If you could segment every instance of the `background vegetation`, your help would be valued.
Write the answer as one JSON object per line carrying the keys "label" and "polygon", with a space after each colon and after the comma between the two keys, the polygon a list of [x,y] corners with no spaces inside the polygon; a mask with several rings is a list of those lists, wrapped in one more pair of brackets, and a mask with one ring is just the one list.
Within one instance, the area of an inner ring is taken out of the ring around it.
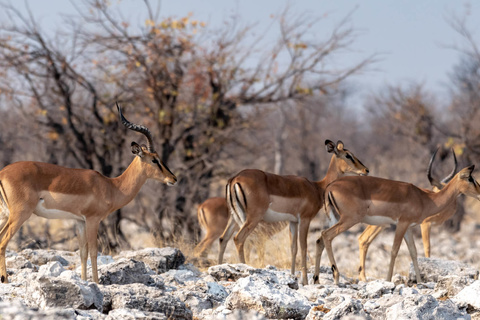
{"label": "background vegetation", "polygon": [[[193,243],[200,235],[195,206],[209,197],[223,195],[225,181],[243,168],[258,168],[275,173],[301,175],[313,180],[322,179],[330,160],[324,149],[324,139],[342,140],[370,169],[372,175],[411,182],[428,188],[425,172],[430,155],[437,147],[441,148],[438,165],[434,171],[435,176],[444,177],[453,167],[448,149],[454,148],[459,159],[459,167],[480,162],[480,55],[478,45],[462,19],[450,20],[460,40],[458,64],[451,68],[448,101],[442,100],[419,83],[412,83],[408,86],[389,86],[371,94],[363,103],[363,108],[349,106],[349,98],[356,85],[351,76],[372,70],[378,57],[374,52],[340,70],[334,59],[348,50],[358,35],[347,16],[321,38],[316,32],[324,20],[293,15],[287,10],[274,19],[274,27],[280,30],[278,40],[268,42],[250,26],[242,26],[241,20],[230,20],[220,29],[213,29],[191,15],[183,17],[163,17],[153,2],[144,1],[144,16],[142,21],[125,20],[116,9],[105,1],[87,0],[78,5],[78,12],[54,33],[43,30],[34,13],[24,15],[11,4],[1,6],[10,19],[0,24],[0,115],[3,119],[0,134],[0,166],[20,160],[45,161],[65,166],[95,169],[107,176],[118,176],[133,158],[128,146],[132,140],[143,140],[140,135],[127,131],[118,121],[115,102],[120,102],[129,120],[146,125],[153,131],[157,151],[180,180],[176,187],[168,188],[157,182],[147,182],[133,203],[108,217],[101,227],[100,236],[104,252],[152,245],[158,241],[167,244],[180,239]],[[65,221],[37,220],[24,226],[14,242],[18,248],[37,247],[76,248],[73,226]],[[453,232],[458,231],[465,211],[461,211],[446,227]]]}

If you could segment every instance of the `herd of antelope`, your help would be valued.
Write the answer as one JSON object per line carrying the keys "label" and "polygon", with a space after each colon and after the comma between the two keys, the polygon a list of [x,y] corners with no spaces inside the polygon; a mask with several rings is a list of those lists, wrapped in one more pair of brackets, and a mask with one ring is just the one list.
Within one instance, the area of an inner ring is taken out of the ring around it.
{"label": "herd of antelope", "polygon": [[432,224],[439,225],[454,215],[458,195],[463,194],[480,200],[480,186],[472,175],[474,165],[462,169],[456,175],[457,163],[454,151],[455,167],[449,176],[440,182],[432,177],[431,171],[436,152],[432,156],[426,174],[434,190],[423,189],[409,183],[368,176],[369,171],[339,140],[336,144],[329,140],[325,140],[326,149],[332,156],[325,178],[317,182],[296,176],[282,176],[251,169],[243,170],[227,182],[225,198],[220,197],[208,199],[198,207],[197,213],[200,224],[206,231],[205,238],[195,247],[196,255],[205,256],[209,248],[217,238],[220,242],[218,261],[221,265],[227,243],[236,231],[234,241],[240,261],[245,264],[244,244],[250,234],[254,235],[262,264],[264,252],[262,235],[270,236],[282,230],[289,224],[291,244],[291,273],[295,274],[295,263],[297,251],[297,242],[299,237],[301,253],[302,283],[307,285],[307,236],[311,220],[323,209],[329,223],[329,228],[323,231],[316,244],[314,283],[318,283],[322,251],[326,249],[332,268],[335,284],[339,284],[339,274],[333,253],[331,242],[338,235],[359,223],[364,223],[369,225],[359,237],[360,253],[359,279],[366,282],[365,259],[369,245],[386,226],[395,224],[396,228],[387,278],[391,282],[395,260],[403,238],[406,243],[413,263],[417,283],[421,282],[416,249],[411,228],[420,224],[426,258],[430,256],[430,229]]}
{"label": "herd of antelope", "polygon": [[[298,176],[281,176],[258,170],[248,169],[242,171],[228,181],[225,198],[210,198],[198,207],[199,222],[206,231],[206,236],[196,248],[197,254],[204,255],[215,239],[220,238],[218,263],[222,263],[226,244],[235,232],[234,241],[241,262],[245,263],[245,243],[249,235],[262,242],[262,236],[271,236],[289,226],[291,243],[291,271],[294,275],[298,239],[301,251],[302,283],[307,285],[307,237],[311,220],[324,208],[331,227],[324,230],[316,243],[314,282],[318,282],[320,258],[324,248],[327,252],[332,266],[335,282],[339,283],[339,275],[333,254],[331,243],[336,236],[359,223],[370,224],[359,238],[360,248],[360,279],[365,280],[365,256],[370,243],[386,225],[396,224],[396,230],[387,280],[391,280],[395,259],[403,237],[407,244],[415,269],[417,282],[421,282],[415,246],[411,230],[413,226],[420,224],[426,255],[430,252],[430,225],[440,224],[455,213],[457,195],[462,194],[480,199],[480,187],[472,175],[474,166],[466,167],[456,174],[456,160],[454,172],[441,182],[431,178],[431,167],[435,154],[429,164],[428,177],[435,191],[418,188],[412,184],[367,176],[370,171],[340,142],[325,140],[326,151],[333,154],[326,175],[322,180],[314,182]],[[0,282],[8,282],[5,256],[8,243],[26,220],[33,214],[50,219],[74,219],[77,225],[82,279],[87,280],[87,260],[90,255],[93,281],[98,283],[97,258],[98,251],[97,235],[100,222],[110,214],[129,203],[149,178],[174,186],[178,179],[160,159],[154,147],[152,134],[147,127],[129,122],[123,115],[117,103],[120,120],[128,129],[141,133],[147,138],[147,146],[132,142],[131,147],[134,158],[126,170],[118,177],[108,178],[93,170],[67,168],[42,162],[26,161],[11,164],[0,170]],[[258,243],[259,255],[263,259],[263,243]]]}

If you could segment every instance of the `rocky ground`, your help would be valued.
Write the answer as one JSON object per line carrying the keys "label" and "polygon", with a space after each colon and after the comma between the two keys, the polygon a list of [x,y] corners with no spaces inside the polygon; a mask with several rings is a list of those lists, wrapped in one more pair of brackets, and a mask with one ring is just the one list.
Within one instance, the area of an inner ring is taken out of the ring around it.
{"label": "rocky ground", "polygon": [[408,279],[414,279],[413,270],[402,272],[404,256],[400,257],[400,272],[395,275],[392,282],[381,280],[384,276],[392,233],[386,232],[372,246],[368,268],[369,283],[357,282],[348,276],[351,266],[358,264],[356,238],[355,232],[339,236],[334,243],[342,277],[340,286],[335,286],[329,268],[323,266],[319,284],[301,286],[289,271],[271,266],[259,269],[242,264],[225,264],[199,269],[187,261],[177,248],[155,248],[124,252],[115,257],[99,256],[100,285],[80,280],[79,259],[77,252],[26,249],[20,252],[7,251],[7,265],[11,283],[0,285],[0,319],[7,319],[254,319],[480,319],[479,242],[477,226],[473,225],[470,230],[470,241],[465,240],[465,231],[457,238],[442,231],[433,238],[436,243],[433,249],[434,255],[444,258],[419,259],[424,284],[412,284]]}

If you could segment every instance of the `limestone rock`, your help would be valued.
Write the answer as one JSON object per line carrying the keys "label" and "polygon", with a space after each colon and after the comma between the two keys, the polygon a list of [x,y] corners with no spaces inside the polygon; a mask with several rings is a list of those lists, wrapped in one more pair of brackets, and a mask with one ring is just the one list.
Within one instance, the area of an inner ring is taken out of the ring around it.
{"label": "limestone rock", "polygon": [[449,275],[444,277],[439,277],[439,278],[435,286],[435,291],[444,291],[446,296],[450,297],[455,295],[466,287],[476,281],[471,278],[466,276]]}
{"label": "limestone rock", "polygon": [[27,268],[30,269],[34,269],[34,265],[28,260],[23,256],[18,255],[14,255],[6,258],[6,264],[7,268],[14,269],[23,269]]}
{"label": "limestone rock", "polygon": [[431,295],[411,295],[405,297],[403,301],[394,305],[387,310],[386,315],[386,319],[404,319],[433,320],[442,319],[446,320],[455,319],[469,319],[469,315],[465,311],[458,308],[453,301],[449,300],[439,302]]}
{"label": "limestone rock", "polygon": [[80,280],[72,280],[42,276],[30,279],[26,285],[26,300],[32,305],[37,306],[43,309],[55,307],[71,307],[77,309],[95,309],[102,311],[103,294],[100,290],[97,284]]}
{"label": "limestone rock", "polygon": [[140,310],[146,312],[151,312],[162,313],[169,319],[192,319],[192,313],[185,304],[175,297],[163,290],[154,287],[150,287],[143,284],[135,283],[128,285],[115,285],[103,286],[102,289],[105,295],[104,298],[104,309],[109,311],[117,309],[129,309]]}
{"label": "limestone rock", "polygon": [[208,274],[210,275],[218,281],[237,281],[238,279],[246,277],[250,275],[249,271],[253,271],[255,268],[249,266],[245,264],[223,264],[221,265],[216,265],[208,268]]}
{"label": "limestone rock", "polygon": [[395,289],[395,285],[394,283],[383,280],[374,280],[369,282],[368,282],[361,292],[360,293],[362,297],[369,298],[378,298],[385,294],[390,293]]}
{"label": "limestone rock", "polygon": [[[478,279],[479,271],[476,269],[464,263],[458,261],[450,260],[445,260],[433,258],[418,258],[418,262],[421,275],[422,279],[422,282],[437,282],[440,277],[444,277],[450,275],[465,276],[474,279]],[[413,264],[410,264],[409,275],[409,281],[415,281],[415,275],[413,267]]]}
{"label": "limestone rock", "polygon": [[480,280],[476,280],[470,285],[461,290],[458,294],[454,296],[452,300],[456,302],[460,307],[465,307],[471,311],[480,312]]}
{"label": "limestone rock", "polygon": [[158,274],[163,273],[171,269],[177,269],[185,263],[185,257],[181,251],[175,248],[168,247],[164,248],[148,248],[140,250],[134,251],[124,251],[120,253],[117,259],[123,257],[123,258],[132,259],[139,261],[142,261],[149,266],[152,270]]}
{"label": "limestone rock", "polygon": [[255,310],[263,314],[268,318],[283,319],[302,319],[306,317],[311,307],[311,305],[306,298],[285,284],[275,283],[276,275],[272,275],[268,277],[263,274],[255,274],[247,277],[242,278],[237,281],[230,294],[225,301],[225,306],[229,309],[250,309]]}
{"label": "limestone rock", "polygon": [[64,252],[53,250],[49,250],[39,249],[35,250],[31,249],[26,249],[18,253],[22,256],[28,260],[32,263],[40,266],[52,261],[56,261],[60,262],[63,266],[67,266],[71,263],[62,256],[73,256],[74,254],[70,252]]}
{"label": "limestone rock", "polygon": [[361,319],[370,319],[370,317],[365,313],[363,305],[360,300],[354,299],[347,297],[344,301],[324,315],[323,320],[333,320],[346,319],[346,317],[357,316]]}
{"label": "limestone rock", "polygon": [[120,259],[119,261],[99,267],[99,283],[104,285],[117,284],[123,284],[142,283],[148,285],[155,285],[155,280],[151,277],[154,273],[144,262],[131,259]]}

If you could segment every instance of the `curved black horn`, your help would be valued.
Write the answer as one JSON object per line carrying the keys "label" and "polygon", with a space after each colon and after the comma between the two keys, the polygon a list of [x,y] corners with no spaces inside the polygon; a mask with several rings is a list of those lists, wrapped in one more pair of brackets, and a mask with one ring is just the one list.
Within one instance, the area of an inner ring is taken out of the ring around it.
{"label": "curved black horn", "polygon": [[455,176],[457,169],[457,160],[456,155],[453,148],[451,148],[452,154],[453,154],[454,164],[454,168],[450,174],[441,181],[442,184],[446,184],[447,183]]}
{"label": "curved black horn", "polygon": [[149,152],[155,152],[153,145],[153,139],[150,130],[146,127],[142,125],[135,124],[130,122],[124,117],[122,113],[121,108],[118,103],[118,102],[116,103],[120,118],[121,122],[125,125],[124,126],[131,130],[139,132],[145,135],[147,139],[147,147]]}
{"label": "curved black horn", "polygon": [[431,185],[438,188],[438,189],[442,189],[443,187],[443,186],[439,181],[432,177],[431,173],[432,167],[433,162],[437,153],[439,149],[440,148],[437,148],[434,153],[433,153],[428,165],[427,172],[427,177]]}

